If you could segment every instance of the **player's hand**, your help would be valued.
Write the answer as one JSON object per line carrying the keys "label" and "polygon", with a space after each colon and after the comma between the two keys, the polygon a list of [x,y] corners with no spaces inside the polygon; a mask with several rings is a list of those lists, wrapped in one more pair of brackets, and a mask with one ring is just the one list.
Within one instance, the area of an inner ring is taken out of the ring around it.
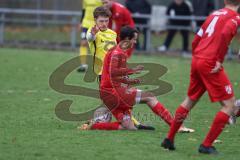
{"label": "player's hand", "polygon": [[91,33],[94,35],[96,35],[96,34],[99,30],[98,26],[96,25],[91,29]]}
{"label": "player's hand", "polygon": [[141,73],[141,72],[144,68],[144,66],[142,65],[137,65],[134,69],[135,73],[137,74]]}
{"label": "player's hand", "polygon": [[216,65],[215,66],[211,71],[210,73],[214,73],[212,74],[219,72],[220,71],[222,67],[222,63],[218,61],[216,61]]}
{"label": "player's hand", "polygon": [[135,84],[139,84],[143,82],[141,80],[136,78],[137,79],[133,79],[132,83]]}

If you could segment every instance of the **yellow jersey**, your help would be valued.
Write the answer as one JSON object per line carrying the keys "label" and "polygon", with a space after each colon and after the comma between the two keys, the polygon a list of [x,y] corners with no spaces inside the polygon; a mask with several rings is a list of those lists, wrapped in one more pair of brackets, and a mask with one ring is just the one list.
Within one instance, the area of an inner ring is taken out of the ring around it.
{"label": "yellow jersey", "polygon": [[94,58],[94,72],[99,75],[103,74],[102,73],[103,63],[106,53],[107,55],[108,50],[115,46],[117,43],[116,39],[117,37],[117,33],[110,29],[108,29],[104,31],[98,31],[95,36],[94,39],[90,40],[89,39],[88,37],[92,35],[91,33],[92,27],[88,29],[87,36],[89,46],[91,54],[93,54]]}
{"label": "yellow jersey", "polygon": [[89,28],[94,25],[95,22],[94,21],[93,13],[95,9],[96,8],[102,5],[102,4],[101,0],[83,0],[82,8],[85,9],[85,13],[84,17],[82,21],[82,27],[87,28]]}

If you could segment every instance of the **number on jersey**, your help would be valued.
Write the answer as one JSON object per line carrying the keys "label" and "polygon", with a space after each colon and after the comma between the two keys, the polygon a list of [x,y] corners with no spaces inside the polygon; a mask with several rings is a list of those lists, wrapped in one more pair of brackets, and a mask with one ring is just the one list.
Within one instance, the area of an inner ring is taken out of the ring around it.
{"label": "number on jersey", "polygon": [[213,34],[215,30],[215,26],[219,18],[218,16],[215,16],[209,25],[206,30],[206,32],[208,35],[208,37],[212,36],[212,34]]}

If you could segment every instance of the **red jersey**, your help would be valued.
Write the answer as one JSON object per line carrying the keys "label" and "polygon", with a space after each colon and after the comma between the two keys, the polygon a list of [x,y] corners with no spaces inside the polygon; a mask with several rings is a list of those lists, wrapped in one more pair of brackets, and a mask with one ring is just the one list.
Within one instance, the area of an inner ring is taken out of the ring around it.
{"label": "red jersey", "polygon": [[128,51],[123,51],[117,44],[117,46],[111,49],[106,55],[104,59],[103,70],[101,80],[100,89],[107,89],[107,88],[111,89],[121,87],[127,87],[128,85],[133,83],[135,79],[132,79],[128,78],[128,75],[132,74],[135,72],[133,70],[127,67],[127,65]]}
{"label": "red jersey", "polygon": [[217,11],[216,11],[209,16],[201,27],[197,34],[196,34],[192,43],[192,46],[193,56],[199,58],[223,62],[228,49],[228,45],[229,45],[233,37],[236,35],[240,17],[238,15],[236,12],[232,10],[227,8],[224,8]]}
{"label": "red jersey", "polygon": [[119,43],[119,36],[121,28],[122,27],[127,25],[131,27],[134,27],[135,25],[130,13],[127,8],[126,8],[122,5],[118,3],[114,2],[112,5],[111,12],[112,12],[112,16],[111,16],[109,24],[109,28],[110,28],[116,32],[118,36],[117,40]]}

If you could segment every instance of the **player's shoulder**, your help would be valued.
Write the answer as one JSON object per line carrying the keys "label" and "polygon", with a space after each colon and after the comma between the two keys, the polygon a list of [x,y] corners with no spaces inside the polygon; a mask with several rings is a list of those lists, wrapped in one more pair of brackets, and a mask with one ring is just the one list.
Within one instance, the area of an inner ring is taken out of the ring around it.
{"label": "player's shoulder", "polygon": [[91,6],[96,5],[101,5],[102,4],[101,0],[83,0],[83,2],[87,5]]}
{"label": "player's shoulder", "polygon": [[237,15],[238,14],[234,11],[230,9],[226,8],[222,8],[222,9],[217,10],[212,13],[211,16],[216,16],[225,17],[229,18]]}
{"label": "player's shoulder", "polygon": [[113,8],[115,8],[115,11],[118,12],[123,12],[127,10],[127,8],[121,4],[117,2],[114,2],[113,4]]}
{"label": "player's shoulder", "polygon": [[117,35],[117,33],[111,29],[108,28],[106,31],[106,33],[114,35]]}
{"label": "player's shoulder", "polygon": [[230,18],[226,24],[235,25],[233,26],[238,27],[240,23],[240,16],[239,15],[235,15],[237,16],[233,16],[231,19]]}

